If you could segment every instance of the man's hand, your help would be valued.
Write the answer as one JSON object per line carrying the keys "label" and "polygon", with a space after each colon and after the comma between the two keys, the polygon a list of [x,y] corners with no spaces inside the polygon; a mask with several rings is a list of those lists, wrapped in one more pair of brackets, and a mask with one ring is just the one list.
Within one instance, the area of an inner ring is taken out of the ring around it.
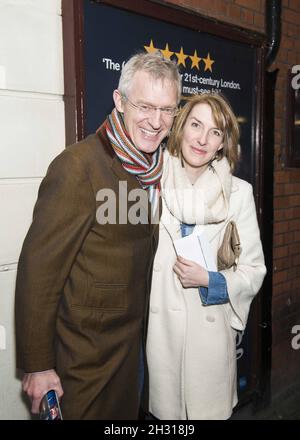
{"label": "man's hand", "polygon": [[54,369],[39,372],[25,373],[22,383],[23,391],[27,393],[32,402],[31,413],[35,414],[39,413],[39,406],[42,398],[48,391],[52,389],[56,391],[59,399],[63,396],[63,391],[60,380]]}
{"label": "man's hand", "polygon": [[173,268],[174,271],[177,275],[181,283],[184,288],[197,287],[207,287],[209,282],[209,278],[208,271],[201,266],[194,262],[190,260],[185,259],[182,257],[178,256],[175,264]]}

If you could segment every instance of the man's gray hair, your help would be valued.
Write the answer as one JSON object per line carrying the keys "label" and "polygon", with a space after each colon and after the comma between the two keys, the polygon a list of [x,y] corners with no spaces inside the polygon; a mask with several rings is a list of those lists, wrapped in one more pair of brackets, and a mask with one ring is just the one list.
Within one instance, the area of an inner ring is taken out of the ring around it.
{"label": "man's gray hair", "polygon": [[122,70],[118,85],[118,89],[121,95],[127,97],[130,91],[134,74],[138,71],[143,71],[149,73],[154,79],[167,79],[173,82],[177,89],[177,102],[179,105],[181,94],[181,77],[177,65],[172,61],[164,58],[161,52],[159,51],[153,54],[145,53],[140,53],[133,56],[127,61]]}

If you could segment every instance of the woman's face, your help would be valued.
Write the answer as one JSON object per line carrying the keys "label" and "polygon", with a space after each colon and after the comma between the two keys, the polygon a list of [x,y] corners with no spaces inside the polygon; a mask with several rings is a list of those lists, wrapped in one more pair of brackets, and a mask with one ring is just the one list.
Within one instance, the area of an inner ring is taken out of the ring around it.
{"label": "woman's face", "polygon": [[192,169],[199,175],[206,169],[211,159],[213,159],[217,151],[223,148],[223,132],[216,125],[210,106],[204,102],[199,104],[195,105],[188,116],[183,129],[183,133],[181,145],[181,151],[187,172]]}

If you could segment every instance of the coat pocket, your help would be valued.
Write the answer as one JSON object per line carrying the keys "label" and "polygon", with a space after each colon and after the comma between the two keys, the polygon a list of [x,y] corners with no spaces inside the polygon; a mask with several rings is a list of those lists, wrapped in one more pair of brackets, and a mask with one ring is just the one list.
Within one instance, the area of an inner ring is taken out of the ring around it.
{"label": "coat pocket", "polygon": [[93,307],[105,310],[111,310],[119,311],[127,309],[127,298],[128,284],[117,284],[119,283],[108,284],[99,282],[95,282],[88,295],[87,302],[87,306]]}

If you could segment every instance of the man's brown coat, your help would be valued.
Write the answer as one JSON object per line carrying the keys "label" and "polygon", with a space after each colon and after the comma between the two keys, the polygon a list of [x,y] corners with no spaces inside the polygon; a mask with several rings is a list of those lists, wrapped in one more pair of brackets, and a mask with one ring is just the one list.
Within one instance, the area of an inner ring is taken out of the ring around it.
{"label": "man's brown coat", "polygon": [[[27,372],[40,371],[55,368],[61,379],[64,392],[62,407],[64,417],[72,419],[137,419],[139,402],[138,387],[138,373],[140,349],[142,344],[144,319],[147,311],[153,260],[157,244],[158,226],[149,224],[120,224],[118,220],[119,213],[118,196],[120,186],[129,190],[140,188],[136,178],[126,172],[114,152],[102,127],[100,135],[91,135],[85,140],[66,149],[52,163],[40,187],[38,199],[34,210],[33,221],[24,243],[19,262],[16,289],[17,366]],[[116,224],[99,224],[96,217],[100,197],[98,191],[105,188],[110,189],[116,194]],[[128,201],[128,211],[134,203]],[[148,202],[143,208],[150,209]]]}

